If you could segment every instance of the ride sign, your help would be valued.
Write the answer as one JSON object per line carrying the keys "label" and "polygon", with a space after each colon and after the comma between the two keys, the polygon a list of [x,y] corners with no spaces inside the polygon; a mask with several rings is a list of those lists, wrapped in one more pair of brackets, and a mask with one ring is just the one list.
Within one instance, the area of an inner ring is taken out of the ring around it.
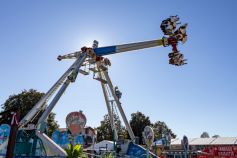
{"label": "ride sign", "polygon": [[86,122],[86,118],[84,114],[83,115],[82,111],[78,111],[80,112],[72,112],[67,115],[66,120],[66,124],[68,128],[69,129],[73,136],[77,136],[85,126]]}
{"label": "ride sign", "polygon": [[148,148],[150,148],[154,140],[154,133],[153,129],[149,126],[146,126],[144,130],[143,135],[145,142]]}

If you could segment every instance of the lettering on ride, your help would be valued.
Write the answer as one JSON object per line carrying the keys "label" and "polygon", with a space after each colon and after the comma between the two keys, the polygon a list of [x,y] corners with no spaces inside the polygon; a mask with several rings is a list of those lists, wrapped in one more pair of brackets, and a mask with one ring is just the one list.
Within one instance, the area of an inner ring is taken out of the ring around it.
{"label": "lettering on ride", "polygon": [[221,146],[219,147],[218,148],[218,156],[234,156],[235,155],[233,149],[232,151],[232,147],[230,146]]}
{"label": "lettering on ride", "polygon": [[225,152],[229,151],[232,151],[232,147],[230,146],[222,146],[217,148],[219,149],[217,150],[222,151],[227,151]]}
{"label": "lettering on ride", "polygon": [[217,157],[230,158],[237,158],[237,146],[213,146],[211,147],[206,147],[203,151],[208,153],[213,156]]}

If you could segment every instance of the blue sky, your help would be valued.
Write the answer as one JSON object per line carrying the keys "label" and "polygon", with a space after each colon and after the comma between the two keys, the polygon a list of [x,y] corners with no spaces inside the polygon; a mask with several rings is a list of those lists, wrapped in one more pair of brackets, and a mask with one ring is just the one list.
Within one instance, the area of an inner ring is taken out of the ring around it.
{"label": "blue sky", "polygon": [[[224,1],[206,0],[192,1],[187,0],[171,1],[152,0],[128,1],[124,0],[116,1],[101,0],[73,1],[52,0],[32,1],[0,1],[0,51],[1,55],[0,62],[0,70],[1,74],[0,81],[0,101],[1,105],[11,94],[16,94],[25,89],[33,88],[43,92],[47,91],[70,65],[74,61],[67,61],[57,62],[56,57],[60,54],[64,54],[79,50],[84,45],[91,46],[93,39],[99,40],[101,46],[107,46],[162,38],[162,33],[160,29],[160,22],[171,15],[179,15],[183,23],[188,22],[188,40],[186,44],[178,47],[188,60],[188,65],[181,67],[175,67],[168,64],[168,54],[172,48],[153,48],[108,56],[112,63],[109,73],[114,84],[118,86],[123,93],[122,101],[128,119],[133,112],[140,111],[149,116],[152,122],[159,120],[164,121],[181,138],[184,134],[190,137],[199,137],[203,131],[207,131],[211,135],[218,134],[222,136],[236,136],[237,126],[235,126],[237,106],[236,100],[237,92],[237,67],[236,40],[237,34],[235,28],[237,28],[236,15],[237,1],[233,0]],[[65,117],[69,112],[83,110],[87,117],[87,125],[94,127],[98,126],[107,110],[99,82],[92,79],[92,75],[88,76],[80,75],[75,83],[71,84],[53,111],[57,114],[56,119],[63,128],[65,124]]]}

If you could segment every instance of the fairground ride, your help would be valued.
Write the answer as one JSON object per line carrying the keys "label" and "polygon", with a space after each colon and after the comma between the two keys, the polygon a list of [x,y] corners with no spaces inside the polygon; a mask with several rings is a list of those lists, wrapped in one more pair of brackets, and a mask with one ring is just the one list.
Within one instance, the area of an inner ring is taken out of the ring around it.
{"label": "fairground ride", "polygon": [[[90,72],[93,73],[93,78],[99,81],[101,84],[108,113],[115,140],[117,141],[118,137],[114,122],[113,111],[113,107],[117,107],[131,139],[131,143],[135,141],[135,136],[126,117],[120,100],[121,94],[117,87],[114,87],[108,73],[108,69],[111,64],[110,60],[104,56],[136,50],[154,47],[163,46],[165,47],[170,46],[172,47],[172,52],[168,54],[169,60],[169,64],[179,66],[186,64],[183,54],[180,53],[177,48],[179,42],[185,43],[187,39],[186,30],[187,24],[182,25],[176,29],[176,25],[181,24],[178,16],[171,16],[167,19],[162,21],[160,27],[164,34],[162,39],[133,43],[102,47],[98,47],[98,41],[94,41],[92,47],[82,47],[80,51],[64,55],[59,55],[57,60],[71,59],[76,60],[68,69],[39,101],[19,123],[19,134],[23,135],[18,137],[15,152],[19,155],[39,155],[36,153],[43,153],[47,156],[65,156],[65,152],[44,133],[46,126],[46,120],[49,115],[69,85],[75,81],[79,73],[85,75],[89,75]],[[37,124],[32,124],[32,121],[36,118],[38,118],[42,111],[44,111]],[[28,143],[32,143],[31,148],[27,148],[31,145]],[[124,151],[125,155],[129,151]],[[23,140],[20,143],[19,139]],[[51,102],[48,104],[49,99]],[[36,150],[40,149],[40,151]]]}

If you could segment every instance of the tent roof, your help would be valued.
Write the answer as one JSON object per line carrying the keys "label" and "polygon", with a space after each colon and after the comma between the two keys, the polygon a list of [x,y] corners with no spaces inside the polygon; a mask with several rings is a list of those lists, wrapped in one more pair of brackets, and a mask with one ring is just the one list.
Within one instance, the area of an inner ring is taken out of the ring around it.
{"label": "tent roof", "polygon": [[107,150],[113,150],[114,145],[113,142],[113,141],[104,140],[100,142],[90,146],[91,147],[89,147],[83,150],[104,150],[101,148],[106,148],[107,145]]}
{"label": "tent roof", "polygon": [[[237,145],[237,137],[219,137],[217,138],[190,138],[189,140],[189,144],[192,145]],[[181,139],[177,139],[179,138],[175,139],[172,139],[171,141],[171,145],[181,145]]]}

